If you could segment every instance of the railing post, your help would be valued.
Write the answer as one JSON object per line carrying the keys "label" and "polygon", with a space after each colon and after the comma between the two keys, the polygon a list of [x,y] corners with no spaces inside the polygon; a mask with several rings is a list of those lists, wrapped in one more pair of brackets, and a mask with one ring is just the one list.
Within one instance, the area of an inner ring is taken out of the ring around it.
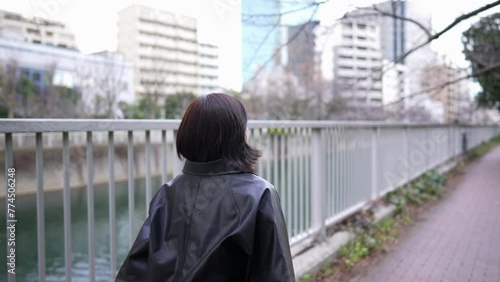
{"label": "railing post", "polygon": [[312,128],[311,145],[311,171],[312,175],[311,180],[312,190],[311,188],[312,204],[312,219],[313,229],[318,231],[316,239],[321,241],[325,239],[326,236],[325,231],[325,223],[326,207],[325,203],[326,199],[325,194],[325,173],[324,166],[325,146],[323,130],[320,128]]}
{"label": "railing post", "polygon": [[37,132],[35,136],[36,136],[36,166],[37,188],[36,198],[37,218],[37,236],[38,258],[38,281],[43,282],[47,281],[46,280],[45,249],[45,215],[44,192],[43,157],[43,145],[42,132]]}
{"label": "railing post", "polygon": [[425,136],[424,143],[422,143],[423,147],[425,151],[424,153],[425,159],[425,166],[424,173],[428,171],[431,167],[431,159],[430,150],[426,149],[424,144],[429,144],[429,129],[426,125],[424,128],[425,132]]}
{"label": "railing post", "polygon": [[378,190],[378,165],[378,150],[379,134],[380,130],[378,127],[374,127],[372,133],[372,146],[371,157],[372,161],[371,166],[371,181],[372,185],[371,188],[371,200],[374,201],[377,199]]}
{"label": "railing post", "polygon": [[[9,178],[8,176],[10,168],[14,168],[13,163],[13,150],[12,133],[5,133],[5,170],[6,190],[5,205],[6,209],[5,211],[6,219],[7,224],[12,218],[9,218],[9,212],[8,214],[9,204],[8,198],[9,190],[8,192],[9,186]],[[8,272],[7,273],[8,282],[15,282],[16,280],[15,274],[10,274],[12,273]],[[7,248],[7,255],[11,247],[6,244]],[[7,229],[5,234],[9,234],[8,225],[6,225]]]}
{"label": "railing post", "polygon": [[406,125],[404,128],[404,149],[405,147],[404,154],[404,164],[406,168],[406,174],[405,172],[406,181],[409,186],[411,178],[411,173],[410,154],[410,144],[409,131],[409,127]]}

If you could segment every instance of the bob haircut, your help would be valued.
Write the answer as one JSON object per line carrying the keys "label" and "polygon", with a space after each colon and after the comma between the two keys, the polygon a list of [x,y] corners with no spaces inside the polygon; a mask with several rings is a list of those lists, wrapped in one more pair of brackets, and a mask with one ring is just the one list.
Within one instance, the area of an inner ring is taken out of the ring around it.
{"label": "bob haircut", "polygon": [[207,162],[222,159],[231,167],[246,172],[255,173],[255,165],[260,155],[259,151],[249,146],[246,139],[247,113],[242,103],[237,99],[229,95],[220,93],[213,93],[208,95],[198,97],[190,103],[183,117],[177,133],[176,140],[177,153],[179,158],[183,157],[188,160],[194,162]]}

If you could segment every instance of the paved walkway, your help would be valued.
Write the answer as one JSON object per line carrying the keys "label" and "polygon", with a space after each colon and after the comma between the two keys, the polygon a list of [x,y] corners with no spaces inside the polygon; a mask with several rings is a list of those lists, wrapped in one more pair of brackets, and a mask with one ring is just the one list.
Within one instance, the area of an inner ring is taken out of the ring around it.
{"label": "paved walkway", "polygon": [[468,168],[464,178],[456,190],[440,203],[427,212],[422,217],[393,251],[377,265],[360,278],[353,279],[352,282],[422,282],[427,281],[462,282],[500,282],[500,147],[496,147],[476,163]]}

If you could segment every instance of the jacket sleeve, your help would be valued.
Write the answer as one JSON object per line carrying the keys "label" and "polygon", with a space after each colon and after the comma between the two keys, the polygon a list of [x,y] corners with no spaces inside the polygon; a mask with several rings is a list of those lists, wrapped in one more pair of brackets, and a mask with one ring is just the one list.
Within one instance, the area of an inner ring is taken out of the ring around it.
{"label": "jacket sleeve", "polygon": [[274,282],[295,281],[294,272],[287,231],[278,193],[273,187],[265,191],[260,201],[256,219],[256,226],[253,251],[251,259],[251,263],[249,277],[248,281],[263,282]]}
{"label": "jacket sleeve", "polygon": [[148,264],[149,244],[149,238],[150,218],[148,217],[145,222],[140,231],[133,245],[119,271],[115,281],[119,282],[132,281],[146,281],[147,279]]}

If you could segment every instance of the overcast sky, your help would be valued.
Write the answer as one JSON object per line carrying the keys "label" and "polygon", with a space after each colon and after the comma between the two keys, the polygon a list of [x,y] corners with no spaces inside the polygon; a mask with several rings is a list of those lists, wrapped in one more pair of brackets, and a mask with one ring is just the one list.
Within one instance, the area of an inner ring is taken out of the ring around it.
{"label": "overcast sky", "polygon": [[[240,0],[184,0],[180,1],[154,0],[133,1],[128,0],[0,0],[0,9],[21,13],[26,16],[38,15],[67,23],[76,36],[77,44],[82,52],[89,53],[104,50],[116,51],[117,39],[117,12],[133,3],[136,3],[195,17],[198,21],[198,27],[200,40],[218,45],[220,52],[220,82],[222,86],[239,90],[241,86],[241,49]],[[468,0],[464,1],[450,0],[415,0],[425,8],[431,10],[434,30],[439,31],[454,20],[457,16],[494,1],[492,0]],[[445,54],[455,63],[461,66],[467,66],[462,54],[461,33],[472,23],[480,18],[476,17],[471,20],[464,22],[433,43],[433,48],[441,54]],[[357,6],[364,6],[382,1],[366,0],[332,0],[321,6],[316,18],[326,20],[340,17],[347,11]],[[308,19],[311,11],[305,11],[299,14],[294,15],[294,19]],[[500,8],[496,7],[479,15],[483,16],[495,12],[500,12]]]}

